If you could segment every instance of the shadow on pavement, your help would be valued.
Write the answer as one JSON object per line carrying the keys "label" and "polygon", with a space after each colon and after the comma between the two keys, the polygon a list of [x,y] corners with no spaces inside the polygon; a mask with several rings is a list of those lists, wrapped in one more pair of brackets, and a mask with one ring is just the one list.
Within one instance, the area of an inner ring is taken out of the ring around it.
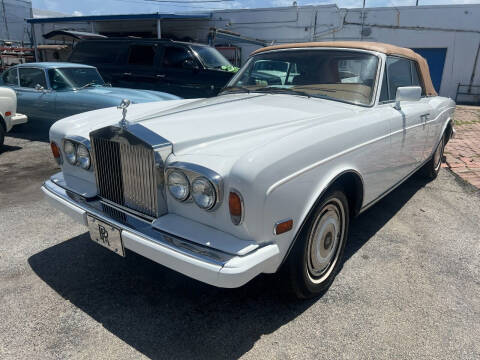
{"label": "shadow on pavement", "polygon": [[28,123],[13,127],[11,131],[6,135],[14,138],[18,138],[33,141],[49,142],[49,130],[55,121],[51,121],[35,119],[29,119]]}
{"label": "shadow on pavement", "polygon": [[23,148],[18,146],[13,146],[7,145],[3,144],[5,145],[0,145],[0,154],[8,152],[12,152],[15,151],[20,150]]}
{"label": "shadow on pavement", "polygon": [[394,216],[415,194],[418,191],[426,185],[426,181],[421,174],[416,173],[400,186],[377,203],[352,221],[350,229],[350,235],[346,247],[344,256],[347,261],[352,256]]}
{"label": "shadow on pavement", "polygon": [[[271,333],[298,316],[320,299],[296,301],[282,293],[281,280],[274,276],[260,276],[240,289],[218,289],[183,276],[131,252],[124,259],[93,243],[86,233],[34,254],[28,261],[31,267],[38,276],[63,297],[103,325],[107,330],[147,356],[153,358],[237,359],[252,348],[262,335]],[[347,260],[393,217],[397,211],[426,183],[414,177],[352,223],[350,241],[347,245],[346,254]]]}

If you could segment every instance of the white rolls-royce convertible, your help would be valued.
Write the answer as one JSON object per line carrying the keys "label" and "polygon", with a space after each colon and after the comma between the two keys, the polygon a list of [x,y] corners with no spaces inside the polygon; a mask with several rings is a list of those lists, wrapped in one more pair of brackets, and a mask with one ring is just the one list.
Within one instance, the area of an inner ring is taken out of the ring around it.
{"label": "white rolls-royce convertible", "polygon": [[381,43],[355,42],[324,42],[278,45],[257,50],[217,97],[130,105],[125,99],[119,107],[92,111],[59,120],[50,130],[52,153],[62,170],[44,183],[42,190],[53,204],[89,228],[92,240],[124,257],[127,249],[195,279],[220,287],[240,287],[261,273],[281,272],[292,291],[301,298],[319,295],[329,287],[341,265],[350,219],[371,206],[420,169],[428,179],[436,178],[440,168],[445,144],[454,133],[452,118],[455,104],[451,99],[438,96],[432,84],[426,60],[411,50]]}

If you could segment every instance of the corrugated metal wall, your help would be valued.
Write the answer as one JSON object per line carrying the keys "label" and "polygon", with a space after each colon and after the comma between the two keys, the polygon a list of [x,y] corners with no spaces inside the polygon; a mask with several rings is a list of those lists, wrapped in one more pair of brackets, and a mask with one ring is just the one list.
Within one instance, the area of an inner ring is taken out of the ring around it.
{"label": "corrugated metal wall", "polygon": [[27,44],[30,40],[29,33],[30,29],[25,20],[32,17],[32,5],[31,0],[0,0],[0,40],[24,41]]}

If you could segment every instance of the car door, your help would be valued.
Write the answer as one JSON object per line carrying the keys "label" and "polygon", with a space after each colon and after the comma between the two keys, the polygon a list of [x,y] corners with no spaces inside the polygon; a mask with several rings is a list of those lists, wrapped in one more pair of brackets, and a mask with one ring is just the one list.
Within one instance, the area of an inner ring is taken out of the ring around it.
{"label": "car door", "polygon": [[420,76],[420,67],[416,61],[411,60],[412,78],[412,86],[420,86],[422,89],[422,97],[419,103],[423,106],[423,110],[421,114],[421,119],[423,123],[420,134],[423,138],[423,145],[424,143],[423,153],[421,157],[421,161],[425,161],[431,154],[433,143],[431,143],[432,137],[432,132],[436,132],[435,125],[439,123],[435,121],[437,115],[435,109],[431,104],[431,98],[427,97],[424,84]]}
{"label": "car door", "polygon": [[27,115],[31,119],[50,119],[54,111],[55,95],[47,84],[45,72],[43,68],[29,67],[18,67],[19,86],[15,88],[17,96],[17,111]]}
{"label": "car door", "polygon": [[[397,112],[397,116],[391,120],[391,144],[395,159],[394,163],[392,164],[393,170],[398,180],[404,178],[417,168],[423,162],[424,156],[424,150],[427,134],[427,130],[424,119],[428,112],[428,105],[423,101],[401,101],[401,110],[393,109]],[[387,103],[393,107],[396,95],[396,91],[398,87],[413,85],[411,60],[402,57],[392,56],[387,56],[386,63],[386,86],[382,92],[380,100],[383,103]]]}
{"label": "car door", "polygon": [[164,47],[159,74],[160,79],[167,84],[166,92],[185,98],[197,98],[210,96],[214,89],[210,87],[210,83],[202,76],[203,67],[188,48],[178,45],[165,45]]}
{"label": "car door", "polygon": [[154,90],[158,90],[158,82],[159,78],[156,70],[156,64],[158,61],[158,45],[154,43],[132,43],[129,45],[126,63],[122,70],[115,77],[115,85],[120,87],[144,89]]}

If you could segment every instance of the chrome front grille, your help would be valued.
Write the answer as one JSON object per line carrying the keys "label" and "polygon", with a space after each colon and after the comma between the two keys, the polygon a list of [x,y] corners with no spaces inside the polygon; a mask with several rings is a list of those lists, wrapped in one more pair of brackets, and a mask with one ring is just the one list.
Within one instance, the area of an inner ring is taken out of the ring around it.
{"label": "chrome front grille", "polygon": [[154,150],[147,144],[137,141],[131,143],[124,138],[118,136],[112,139],[107,139],[91,134],[91,140],[94,165],[99,196],[105,200],[153,218],[158,216],[158,195],[156,169]]}
{"label": "chrome front grille", "polygon": [[121,143],[120,146],[120,161],[122,172],[122,181],[124,204],[125,206],[150,216],[155,217],[157,213],[157,190],[155,170],[155,166],[153,150],[140,146],[133,146]]}
{"label": "chrome front grille", "polygon": [[95,155],[95,165],[96,177],[99,194],[101,197],[120,205],[125,205],[122,175],[122,169],[120,151],[120,144],[112,141],[98,138],[92,138],[92,145]]}

